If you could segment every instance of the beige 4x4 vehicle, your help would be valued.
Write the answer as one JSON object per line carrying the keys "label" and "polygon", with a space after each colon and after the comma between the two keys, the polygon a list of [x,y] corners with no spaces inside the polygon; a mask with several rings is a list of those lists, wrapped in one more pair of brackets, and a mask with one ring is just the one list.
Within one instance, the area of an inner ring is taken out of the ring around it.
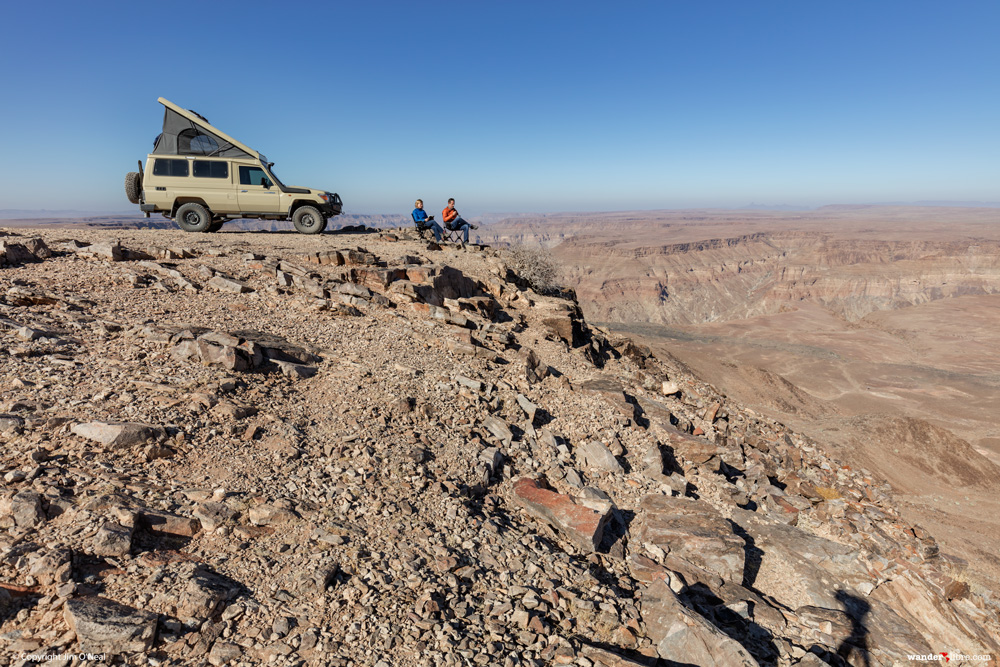
{"label": "beige 4x4 vehicle", "polygon": [[147,217],[154,211],[173,219],[183,230],[191,232],[216,232],[227,220],[243,218],[291,220],[298,231],[304,234],[319,234],[325,229],[328,218],[342,213],[342,203],[338,194],[320,190],[286,186],[274,174],[266,157],[215,128],[197,113],[183,109],[161,97],[157,100],[166,107],[162,132],[155,140],[153,152],[147,156],[145,169],[140,160],[138,172],[130,172],[125,179],[126,194],[130,202],[138,204]]}

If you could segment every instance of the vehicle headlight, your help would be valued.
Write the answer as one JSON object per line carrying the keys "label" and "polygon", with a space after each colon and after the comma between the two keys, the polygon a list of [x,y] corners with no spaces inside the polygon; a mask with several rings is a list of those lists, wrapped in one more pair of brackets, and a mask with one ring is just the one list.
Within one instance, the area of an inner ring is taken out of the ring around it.
{"label": "vehicle headlight", "polygon": [[329,203],[330,201],[330,195],[327,193],[323,193],[318,196],[323,200],[323,201]]}

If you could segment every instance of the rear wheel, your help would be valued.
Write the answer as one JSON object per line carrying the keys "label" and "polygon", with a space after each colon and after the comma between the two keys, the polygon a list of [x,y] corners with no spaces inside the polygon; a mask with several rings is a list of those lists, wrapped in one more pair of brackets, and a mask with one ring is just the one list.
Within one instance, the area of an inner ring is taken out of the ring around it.
{"label": "rear wheel", "polygon": [[125,190],[128,200],[133,204],[139,204],[141,200],[141,175],[137,172],[128,172],[125,178]]}
{"label": "rear wheel", "polygon": [[179,207],[174,220],[182,230],[189,232],[204,232],[209,231],[212,224],[212,218],[207,209],[199,203],[186,203]]}
{"label": "rear wheel", "polygon": [[297,209],[292,216],[293,223],[297,231],[304,234],[320,234],[326,227],[327,220],[320,211],[314,207],[310,206],[304,206]]}

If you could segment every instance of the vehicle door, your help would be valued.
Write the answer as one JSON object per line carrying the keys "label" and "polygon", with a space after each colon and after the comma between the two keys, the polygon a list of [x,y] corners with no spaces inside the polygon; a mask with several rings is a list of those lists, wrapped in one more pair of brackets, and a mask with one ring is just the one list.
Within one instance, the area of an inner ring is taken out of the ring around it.
{"label": "vehicle door", "polygon": [[194,158],[191,171],[193,177],[191,181],[192,188],[197,189],[199,195],[213,213],[230,213],[238,210],[236,192],[233,186],[229,162],[225,160],[215,159],[202,159]]}
{"label": "vehicle door", "polygon": [[280,209],[280,190],[273,182],[262,167],[250,165],[239,165],[238,172],[239,182],[238,201],[241,213],[277,213]]}

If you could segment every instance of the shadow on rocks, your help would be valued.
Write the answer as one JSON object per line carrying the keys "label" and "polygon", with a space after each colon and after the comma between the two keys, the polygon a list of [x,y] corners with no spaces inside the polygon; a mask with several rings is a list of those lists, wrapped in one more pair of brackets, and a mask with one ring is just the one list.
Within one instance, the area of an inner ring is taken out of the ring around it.
{"label": "shadow on rocks", "polygon": [[[698,582],[684,589],[679,597],[684,605],[700,615],[722,633],[742,646],[762,665],[776,664],[781,652],[774,642],[773,633],[752,620],[743,616],[726,606],[726,601],[720,598],[705,584]],[[750,615],[753,616],[753,602],[748,602]]]}
{"label": "shadow on rocks", "polygon": [[745,560],[743,578],[741,585],[751,591],[756,592],[754,585],[760,569],[764,552],[755,543],[753,537],[748,534],[746,530],[736,523],[730,520],[729,522],[733,530],[734,534],[744,540],[744,554]]}
{"label": "shadow on rocks", "polygon": [[[699,614],[721,632],[741,645],[757,660],[762,664],[774,664],[780,655],[773,633],[752,620],[754,611],[752,601],[748,601],[750,617],[746,617],[729,608],[725,600],[721,598],[707,586],[701,583],[696,583],[684,589],[679,596],[686,606]],[[744,540],[745,563],[743,576],[742,587],[759,595],[753,586],[760,569],[763,551],[755,545],[753,538],[739,525],[730,522],[735,534]]]}
{"label": "shadow on rocks", "polygon": [[865,619],[871,609],[870,604],[862,598],[839,589],[834,596],[843,605],[845,613],[851,618],[851,631],[849,636],[840,642],[835,652],[829,651],[828,647],[817,645],[812,646],[808,651],[813,653],[834,667],[869,667],[873,665],[868,641],[869,631],[865,623]]}
{"label": "shadow on rocks", "polygon": [[503,506],[498,497],[485,490],[481,495],[475,494],[468,498],[464,503],[469,511],[470,517],[483,521],[490,521],[496,529],[499,536],[502,537],[515,527],[509,514]]}
{"label": "shadow on rocks", "polygon": [[14,619],[21,610],[30,610],[36,607],[43,596],[39,593],[30,592],[28,593],[18,593],[13,595],[6,589],[0,589],[0,625],[4,624],[7,620]]}
{"label": "shadow on rocks", "polygon": [[624,550],[627,540],[628,531],[636,515],[634,511],[628,510],[613,509],[610,518],[605,527],[601,543],[598,547],[598,553],[607,554],[614,558],[624,558]]}
{"label": "shadow on rocks", "polygon": [[138,529],[134,532],[132,544],[132,552],[137,555],[146,552],[160,552],[164,551],[181,552],[194,538],[168,534],[157,534],[147,530],[142,529]]}
{"label": "shadow on rocks", "polygon": [[625,401],[633,407],[633,419],[637,425],[644,429],[650,429],[650,421],[636,397],[623,391]]}
{"label": "shadow on rocks", "polygon": [[745,474],[743,471],[733,467],[723,461],[720,465],[719,473],[724,476],[729,483],[733,484],[741,478],[745,478]]}
{"label": "shadow on rocks", "polygon": [[104,577],[109,573],[117,569],[115,565],[107,562],[106,558],[78,552],[73,555],[73,572],[74,580],[78,582],[77,594],[82,596],[91,595],[99,595],[105,591]]}
{"label": "shadow on rocks", "polygon": [[543,408],[537,406],[535,413],[533,425],[539,428],[545,427],[554,420],[551,414]]}

